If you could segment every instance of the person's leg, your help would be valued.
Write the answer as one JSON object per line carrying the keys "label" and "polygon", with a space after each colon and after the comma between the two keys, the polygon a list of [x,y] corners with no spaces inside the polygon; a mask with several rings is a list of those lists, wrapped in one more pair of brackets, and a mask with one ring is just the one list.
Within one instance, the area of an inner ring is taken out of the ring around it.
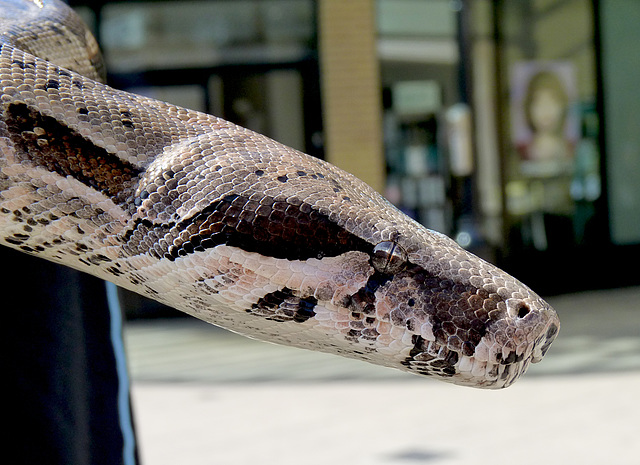
{"label": "person's leg", "polygon": [[0,251],[5,272],[0,285],[0,301],[5,363],[8,368],[3,377],[6,386],[4,398],[9,412],[6,456],[15,464],[87,465],[106,464],[134,465],[137,461],[129,403],[129,389],[123,357],[119,309],[114,305],[115,319],[111,318],[104,282],[85,274],[2,247]]}

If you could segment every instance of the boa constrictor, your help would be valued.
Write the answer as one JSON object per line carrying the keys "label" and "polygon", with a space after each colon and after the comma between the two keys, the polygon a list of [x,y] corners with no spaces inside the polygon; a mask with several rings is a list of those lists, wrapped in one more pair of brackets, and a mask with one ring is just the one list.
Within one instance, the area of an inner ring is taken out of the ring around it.
{"label": "boa constrictor", "polygon": [[102,85],[103,69],[97,44],[71,10],[58,0],[0,1],[1,54],[0,187],[0,243],[95,275],[214,324],[262,340],[347,356],[466,386],[497,388],[509,386],[547,351],[560,326],[554,310],[527,287],[494,266],[465,251],[449,238],[427,229],[402,214],[366,184],[338,168],[218,118],[118,90]]}

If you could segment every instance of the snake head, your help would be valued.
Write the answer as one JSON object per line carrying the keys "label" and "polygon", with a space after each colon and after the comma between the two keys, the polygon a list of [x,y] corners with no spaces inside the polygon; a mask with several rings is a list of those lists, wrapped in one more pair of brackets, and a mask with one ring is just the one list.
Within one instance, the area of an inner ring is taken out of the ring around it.
{"label": "snake head", "polygon": [[[140,200],[134,222],[138,229],[126,235],[128,251],[143,255],[151,242],[156,246],[148,252],[180,269],[202,270],[197,282],[173,287],[167,291],[172,296],[176,289],[187,289],[177,298],[166,299],[169,304],[211,322],[255,338],[355,358],[463,385],[487,388],[507,387],[522,375],[531,363],[540,360],[555,337],[560,324],[555,311],[530,289],[501,270],[459,247],[454,241],[411,220],[363,182],[337,168],[271,141],[241,132],[218,133],[214,140],[202,136],[183,144],[180,157],[158,158],[142,176]],[[190,185],[207,187],[189,196],[171,192]],[[185,198],[179,207],[159,199]],[[198,164],[205,170],[181,168]]]}
{"label": "snake head", "polygon": [[389,344],[380,351],[395,355],[404,369],[417,374],[436,377],[456,384],[495,389],[509,386],[525,372],[530,364],[540,361],[557,335],[560,325],[556,312],[541,298],[523,284],[503,271],[461,248],[451,239],[417,225],[412,225],[413,235],[403,239],[402,235],[392,240],[379,242],[374,248],[370,260],[374,271],[368,291],[355,299],[364,309],[368,302],[375,307],[376,318],[380,321],[378,343]]}

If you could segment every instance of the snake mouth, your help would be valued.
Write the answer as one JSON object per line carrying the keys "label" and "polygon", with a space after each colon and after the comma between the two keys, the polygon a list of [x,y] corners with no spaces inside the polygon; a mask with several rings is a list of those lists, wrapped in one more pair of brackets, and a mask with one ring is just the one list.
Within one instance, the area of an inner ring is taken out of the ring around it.
{"label": "snake mouth", "polygon": [[459,366],[457,376],[452,378],[452,382],[459,385],[468,386],[491,390],[502,389],[510,386],[524,374],[531,363],[531,359],[524,359],[517,362],[505,364],[478,360],[473,357],[463,357]]}
{"label": "snake mouth", "polygon": [[[488,389],[501,389],[510,386],[526,372],[531,364],[540,362],[554,341],[559,331],[560,323],[554,313],[530,348],[522,353],[511,350],[505,355],[500,351],[494,354],[489,355],[487,343],[480,344],[484,350],[477,350],[473,356],[461,356],[458,364],[456,364],[457,374],[452,380],[455,384],[478,387]],[[492,345],[490,340],[488,346]]]}
{"label": "snake mouth", "polygon": [[559,322],[551,322],[548,327],[543,337],[542,337],[535,343],[532,356],[531,363],[537,363],[541,361],[554,341],[559,331]]}

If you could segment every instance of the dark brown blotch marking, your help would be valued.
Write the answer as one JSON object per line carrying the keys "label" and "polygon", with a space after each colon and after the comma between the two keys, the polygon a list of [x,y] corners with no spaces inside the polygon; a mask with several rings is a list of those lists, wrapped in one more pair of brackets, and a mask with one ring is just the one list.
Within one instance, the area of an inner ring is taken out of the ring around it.
{"label": "dark brown blotch marking", "polygon": [[[9,127],[12,140],[18,150],[19,155],[62,176],[71,176],[86,185],[105,194],[118,204],[126,202],[131,195],[141,171],[126,161],[95,145],[70,128],[51,117],[44,115],[22,103],[8,105],[6,112],[6,120]],[[38,128],[36,135],[34,128]],[[83,112],[81,107],[78,111]]]}
{"label": "dark brown blotch marking", "polygon": [[430,316],[433,332],[437,343],[446,346],[450,336],[455,336],[462,341],[462,350],[465,355],[471,355],[494,321],[498,320],[502,316],[497,310],[500,299],[498,295],[493,295],[482,289],[478,289],[470,284],[462,284],[430,274],[418,266],[411,266],[402,274],[407,273],[405,279],[410,279],[419,284],[420,290],[419,294],[411,298],[412,302],[411,308],[417,310],[424,308]]}
{"label": "dark brown blotch marking", "polygon": [[24,241],[24,239],[22,239],[12,236],[7,236],[9,237],[5,237],[5,241],[10,244],[15,245],[22,245]]}
{"label": "dark brown blotch marking", "polygon": [[258,300],[247,312],[276,321],[293,321],[299,323],[303,323],[316,315],[314,309],[318,302],[317,298],[310,296],[302,298],[295,295],[291,289],[286,288],[267,294]]}
{"label": "dark brown blotch marking", "polygon": [[44,90],[47,91],[50,89],[56,89],[56,91],[59,87],[59,82],[53,79],[49,79],[45,85],[44,86]]}
{"label": "dark brown blotch marking", "polygon": [[[505,365],[510,365],[514,363],[518,363],[522,361],[524,358],[524,354],[525,353],[517,355],[515,351],[511,351],[507,356],[507,357],[502,359],[498,359],[499,363]],[[500,353],[496,355],[502,355]]]}
{"label": "dark brown blotch marking", "polygon": [[106,268],[106,271],[113,275],[117,277],[125,273],[113,265],[110,267]]}
{"label": "dark brown blotch marking", "polygon": [[559,330],[558,325],[552,324],[547,331],[545,336],[543,345],[541,347],[541,352],[543,356],[545,355],[552,343],[555,339]]}
{"label": "dark brown blotch marking", "polygon": [[[388,315],[393,325],[404,326],[410,330],[415,329],[411,316],[421,312],[428,314],[435,340],[432,347],[426,352],[428,344],[418,335],[413,336],[413,346],[409,355],[402,363],[413,371],[427,375],[452,376],[456,373],[455,366],[459,361],[461,356],[473,356],[478,345],[491,326],[503,316],[503,312],[497,309],[501,298],[482,289],[478,289],[468,283],[460,283],[433,275],[413,264],[396,277],[391,285],[400,288],[418,286],[418,292],[406,301],[405,310],[395,309]],[[508,355],[501,363],[508,364],[520,362],[523,358],[514,353]],[[394,292],[393,286],[388,292]]]}
{"label": "dark brown blotch marking", "polygon": [[372,315],[376,313],[375,303],[376,299],[375,292],[392,278],[392,276],[383,274],[375,271],[368,279],[366,284],[354,294],[349,297],[343,305],[348,308],[354,313],[357,312],[367,315]]}
{"label": "dark brown blotch marking", "polygon": [[355,250],[370,252],[372,248],[370,244],[347,231],[323,214],[298,201],[292,202],[265,197],[258,201],[237,195],[227,195],[193,216],[180,222],[172,227],[169,237],[165,236],[169,245],[166,249],[165,257],[172,260],[196,251],[202,251],[222,244],[237,247],[267,256],[292,260],[305,260],[309,258],[321,258],[325,256],[337,256],[348,251]]}
{"label": "dark brown blotch marking", "polygon": [[128,128],[132,128],[135,126],[133,121],[132,118],[132,114],[128,111],[124,110],[120,112],[121,116],[121,121],[122,125]]}
{"label": "dark brown blotch marking", "polygon": [[428,376],[453,377],[456,373],[455,364],[459,361],[459,355],[454,351],[447,351],[443,358],[427,352],[428,344],[420,335],[414,335],[412,338],[413,347],[410,351],[409,356],[400,363],[414,372],[423,375]]}

